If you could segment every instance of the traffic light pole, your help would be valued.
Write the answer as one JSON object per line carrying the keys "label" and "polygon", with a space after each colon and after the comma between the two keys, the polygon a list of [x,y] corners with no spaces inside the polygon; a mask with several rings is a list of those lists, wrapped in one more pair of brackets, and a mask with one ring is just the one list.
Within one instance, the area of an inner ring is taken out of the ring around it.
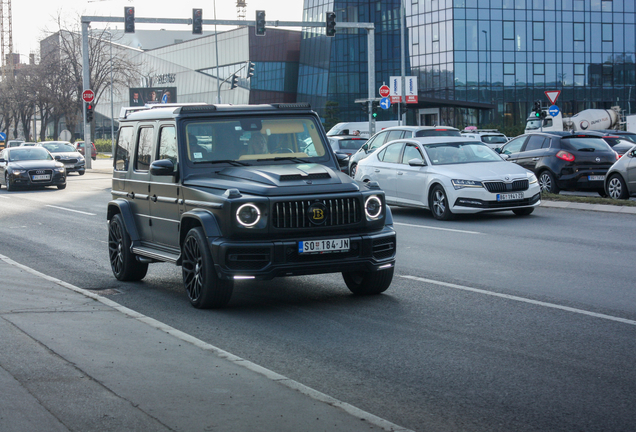
{"label": "traffic light pole", "polygon": [[[83,81],[83,89],[86,90],[90,89],[89,51],[88,32],[89,23],[82,21],[82,57],[83,65],[82,69]],[[85,107],[86,103],[82,101],[84,125],[84,149],[85,169],[92,169],[92,149],[91,128],[90,124],[87,120],[86,108]]]}

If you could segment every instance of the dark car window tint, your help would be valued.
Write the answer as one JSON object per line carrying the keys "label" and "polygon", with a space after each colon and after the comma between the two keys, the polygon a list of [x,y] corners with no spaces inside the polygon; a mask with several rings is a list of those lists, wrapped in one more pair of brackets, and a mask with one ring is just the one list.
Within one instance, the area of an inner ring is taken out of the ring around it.
{"label": "dark car window tint", "polygon": [[457,130],[439,129],[435,129],[433,130],[421,130],[416,132],[415,135],[417,137],[422,137],[443,136],[457,136],[457,137],[461,136],[461,132]]}
{"label": "dark car window tint", "polygon": [[160,133],[158,153],[158,159],[168,159],[176,164],[177,160],[177,145],[175,127],[173,126],[168,126],[160,128]]}
{"label": "dark car window tint", "polygon": [[603,139],[594,137],[587,138],[583,137],[574,137],[572,138],[565,138],[561,140],[561,147],[565,150],[571,150],[592,149],[600,151],[604,151],[609,150],[608,145]]}
{"label": "dark car window tint", "polygon": [[140,171],[148,171],[151,159],[152,142],[153,134],[153,128],[150,127],[140,128],[138,135],[138,142],[136,150],[135,166],[135,170]]}
{"label": "dark car window tint", "polygon": [[550,148],[551,146],[551,141],[553,141],[549,138],[546,138],[543,143],[542,146],[542,148]]}
{"label": "dark car window tint", "polygon": [[388,163],[398,163],[401,150],[403,146],[403,143],[397,143],[388,146],[382,156],[382,161]]}
{"label": "dark car window tint", "polygon": [[531,136],[528,140],[526,146],[525,151],[529,151],[534,150],[541,149],[546,138],[542,136],[536,135],[535,136]]}
{"label": "dark car window tint", "polygon": [[506,154],[510,154],[520,152],[521,149],[527,138],[528,137],[523,137],[515,139],[512,140],[507,144],[503,147],[502,153]]}
{"label": "dark car window tint", "polygon": [[133,134],[133,127],[121,127],[118,136],[117,145],[115,151],[115,170],[127,170],[130,158],[130,151],[132,142]]}
{"label": "dark car window tint", "polygon": [[405,148],[402,160],[403,165],[404,164],[408,164],[408,161],[412,159],[424,159],[421,154],[419,150],[416,146],[409,144],[407,144],[406,148]]}

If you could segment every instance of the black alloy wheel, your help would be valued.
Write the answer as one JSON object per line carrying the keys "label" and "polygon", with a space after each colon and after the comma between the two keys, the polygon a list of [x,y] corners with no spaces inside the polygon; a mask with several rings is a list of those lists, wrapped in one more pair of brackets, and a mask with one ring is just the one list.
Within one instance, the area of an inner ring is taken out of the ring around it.
{"label": "black alloy wheel", "polygon": [[357,164],[353,163],[350,169],[350,175],[353,179],[354,178],[357,171]]}
{"label": "black alloy wheel", "polygon": [[130,249],[131,245],[130,237],[126,231],[124,223],[121,214],[115,214],[110,221],[109,228],[108,243],[111,268],[115,277],[121,281],[138,281],[144,278],[147,273],[148,267],[148,263],[143,263],[138,261]]}
{"label": "black alloy wheel", "polygon": [[347,286],[352,293],[358,295],[375,295],[386,291],[391,284],[394,272],[394,267],[376,272],[343,272],[342,275]]}
{"label": "black alloy wheel", "polygon": [[447,221],[452,219],[453,215],[449,207],[447,196],[442,186],[436,185],[433,189],[430,196],[429,201],[429,207],[435,219]]}
{"label": "black alloy wheel", "polygon": [[195,227],[189,231],[184,241],[182,249],[182,273],[184,286],[191,304],[196,308],[203,309],[224,307],[230,300],[233,290],[233,280],[224,280],[219,278],[216,273],[209,246],[204,232],[201,227]]}
{"label": "black alloy wheel", "polygon": [[10,179],[9,175],[7,172],[5,175],[5,182],[7,191],[14,191],[15,189],[15,187]]}
{"label": "black alloy wheel", "polygon": [[627,186],[624,180],[621,175],[617,174],[613,174],[609,179],[607,186],[607,193],[610,198],[615,199],[628,199],[628,195]]}
{"label": "black alloy wheel", "polygon": [[557,184],[554,175],[549,171],[545,170],[540,173],[539,178],[538,177],[541,192],[545,192],[555,194],[557,194],[561,191]]}

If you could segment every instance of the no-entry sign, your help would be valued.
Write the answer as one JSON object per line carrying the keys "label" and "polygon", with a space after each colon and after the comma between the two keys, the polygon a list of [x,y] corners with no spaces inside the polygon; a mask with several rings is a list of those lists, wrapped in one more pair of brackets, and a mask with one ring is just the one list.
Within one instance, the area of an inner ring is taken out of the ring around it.
{"label": "no-entry sign", "polygon": [[95,96],[94,92],[92,90],[88,89],[82,93],[82,99],[86,102],[92,102]]}

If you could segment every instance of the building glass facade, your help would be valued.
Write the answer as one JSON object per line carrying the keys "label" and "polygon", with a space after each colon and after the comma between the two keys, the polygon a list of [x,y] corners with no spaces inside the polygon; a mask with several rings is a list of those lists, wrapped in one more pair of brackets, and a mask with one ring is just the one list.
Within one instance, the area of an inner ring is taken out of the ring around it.
{"label": "building glass facade", "polygon": [[[418,105],[409,105],[409,124],[445,124],[462,128],[469,125],[523,125],[536,99],[549,106],[544,91],[561,90],[557,104],[566,117],[587,108],[607,108],[618,105],[629,113],[636,98],[636,45],[636,3],[632,0],[405,0],[407,66],[406,75],[418,76]],[[325,117],[329,106],[337,106],[340,121],[363,121],[365,117],[354,99],[367,97],[366,68],[366,32],[339,29],[335,38],[324,37],[324,28],[316,28],[302,33],[298,94],[299,100],[307,100]],[[324,21],[324,12],[334,10],[338,21],[374,22],[376,31],[376,87],[400,72],[399,13],[400,1],[347,1],[305,0],[303,20]],[[382,113],[380,119],[397,119],[390,111]]]}

